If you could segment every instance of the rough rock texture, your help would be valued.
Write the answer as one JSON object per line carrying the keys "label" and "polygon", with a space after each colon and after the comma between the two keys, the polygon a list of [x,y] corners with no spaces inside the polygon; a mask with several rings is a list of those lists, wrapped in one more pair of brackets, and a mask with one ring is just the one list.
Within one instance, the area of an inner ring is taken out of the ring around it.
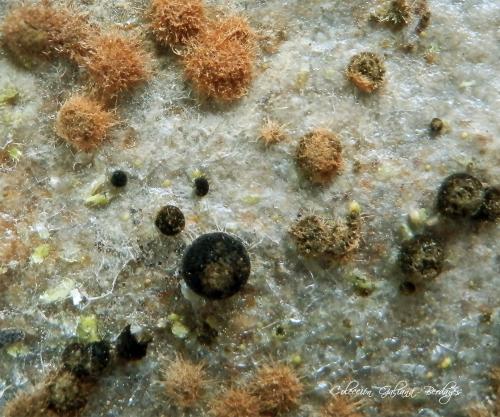
{"label": "rough rock texture", "polygon": [[[428,1],[432,17],[423,37],[417,37],[413,23],[397,32],[369,22],[374,3],[363,0],[215,1],[206,4],[232,14],[243,14],[262,37],[255,75],[246,96],[228,106],[200,102],[184,79],[180,62],[172,53],[156,51],[152,39],[145,39],[158,68],[149,82],[125,95],[116,110],[121,123],[94,154],[77,153],[54,134],[55,114],[70,93],[86,89],[83,69],[57,59],[30,71],[20,69],[2,48],[0,54],[0,98],[9,86],[20,92],[15,103],[0,105],[1,135],[0,208],[10,240],[0,246],[25,248],[27,255],[2,264],[0,282],[0,328],[19,329],[30,335],[22,343],[0,349],[0,415],[7,401],[41,380],[57,364],[63,348],[76,333],[83,316],[96,315],[101,336],[113,341],[128,323],[135,332],[146,329],[154,337],[143,360],[121,368],[111,368],[100,382],[98,395],[89,397],[83,416],[176,416],[164,395],[159,371],[162,355],[177,352],[197,363],[204,359],[211,378],[226,383],[249,376],[259,364],[301,356],[299,371],[305,390],[300,405],[289,417],[312,415],[327,403],[330,386],[355,378],[364,387],[391,385],[406,379],[411,386],[443,386],[455,380],[463,393],[442,405],[435,396],[393,401],[375,396],[372,416],[461,416],[468,405],[492,396],[488,374],[498,357],[500,268],[498,224],[466,221],[457,226],[452,223],[442,232],[448,244],[444,270],[424,291],[401,295],[398,255],[403,238],[399,233],[409,214],[424,208],[432,221],[437,188],[451,173],[468,171],[491,186],[499,184],[500,150],[498,71],[498,19],[500,4],[495,0]],[[201,234],[220,230],[233,233],[244,241],[252,260],[252,272],[244,292],[215,305],[198,299],[183,286],[177,274],[185,247]],[[347,262],[324,267],[319,261],[299,258],[288,236],[288,228],[301,210],[326,217],[343,216],[347,202],[359,201],[364,217],[364,237],[354,257]],[[300,177],[294,157],[299,138],[317,128],[328,128],[342,139],[344,170],[330,185],[314,187]],[[77,2],[92,24],[132,36],[148,25],[148,2],[141,0]],[[344,76],[351,56],[365,50],[385,55],[386,83],[375,94],[363,95]],[[101,208],[86,207],[84,200],[117,168],[129,173],[128,185]],[[161,236],[153,225],[156,212],[167,203],[180,207],[187,218],[185,230],[174,238]],[[260,129],[268,118],[286,125],[289,140],[266,149],[259,144]],[[374,280],[378,288],[368,297],[357,296],[348,277],[356,269]],[[201,200],[192,195],[192,179],[201,172],[210,178],[210,193]],[[450,123],[450,131],[433,138],[428,125],[435,116]],[[0,1],[0,19],[19,1]],[[221,390],[213,383],[206,394],[209,399]]]}

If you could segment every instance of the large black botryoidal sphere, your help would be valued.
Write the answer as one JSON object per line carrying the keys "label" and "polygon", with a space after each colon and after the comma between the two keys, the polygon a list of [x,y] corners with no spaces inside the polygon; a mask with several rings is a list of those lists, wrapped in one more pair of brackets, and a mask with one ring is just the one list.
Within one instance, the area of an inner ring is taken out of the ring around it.
{"label": "large black botryoidal sphere", "polygon": [[484,189],[481,182],[473,176],[466,173],[457,173],[449,176],[445,179],[439,189],[437,197],[437,208],[440,213],[445,216],[454,218],[465,217],[472,217],[478,213],[483,203],[484,193]]}
{"label": "large black botryoidal sphere", "polygon": [[250,258],[243,244],[239,239],[222,232],[215,232],[200,236],[189,246],[184,255],[182,263],[182,276],[189,287],[197,294],[209,299],[222,299],[230,297],[239,291],[247,282],[251,269]]}
{"label": "large black botryoidal sphere", "polygon": [[444,250],[441,242],[429,235],[424,234],[422,235],[417,235],[410,239],[402,243],[399,258],[399,262],[402,270],[412,281],[425,282],[431,280],[441,273],[444,265]]}

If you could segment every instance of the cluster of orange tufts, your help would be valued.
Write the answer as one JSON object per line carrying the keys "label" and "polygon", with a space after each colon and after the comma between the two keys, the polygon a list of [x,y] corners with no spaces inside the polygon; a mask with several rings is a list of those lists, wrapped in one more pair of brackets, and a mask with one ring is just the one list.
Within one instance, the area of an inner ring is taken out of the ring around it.
{"label": "cluster of orange tufts", "polygon": [[[210,415],[217,417],[254,417],[281,414],[296,409],[299,405],[301,396],[303,392],[303,386],[296,374],[290,367],[281,364],[263,365],[248,384],[242,387],[233,387],[225,389],[217,397],[210,400],[208,406]],[[195,408],[199,406],[202,401],[209,382],[206,371],[203,364],[196,364],[177,356],[167,367],[163,373],[163,384],[167,395],[173,404],[182,409]]]}
{"label": "cluster of orange tufts", "polygon": [[211,21],[207,19],[201,0],[153,0],[150,11],[151,29],[158,43],[175,47],[181,45],[185,46],[183,60],[185,76],[201,96],[212,98],[220,101],[227,102],[238,99],[245,95],[254,76],[253,69],[255,58],[256,36],[246,20],[240,17],[231,17],[216,21]]}
{"label": "cluster of orange tufts", "polygon": [[56,133],[77,149],[83,151],[92,151],[106,138],[110,127],[115,124],[113,114],[106,109],[124,93],[131,90],[147,80],[151,74],[152,60],[139,39],[115,31],[103,32],[89,23],[85,16],[70,8],[57,8],[51,5],[49,1],[44,0],[37,4],[21,5],[11,10],[2,25],[2,40],[12,57],[19,63],[28,68],[43,60],[64,58],[84,68],[90,80],[90,92],[88,96],[78,95],[69,98],[57,114]]}

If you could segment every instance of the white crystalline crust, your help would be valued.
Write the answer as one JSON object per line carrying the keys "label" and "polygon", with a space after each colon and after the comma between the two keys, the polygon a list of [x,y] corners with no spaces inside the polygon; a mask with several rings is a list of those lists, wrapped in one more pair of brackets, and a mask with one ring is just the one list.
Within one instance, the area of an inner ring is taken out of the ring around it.
{"label": "white crystalline crust", "polygon": [[[414,39],[406,32],[394,32],[367,22],[373,4],[367,1],[218,1],[207,4],[244,13],[255,28],[266,34],[283,29],[287,35],[274,54],[261,54],[250,94],[231,106],[201,104],[182,78],[181,67],[173,54],[156,55],[159,64],[152,81],[121,102],[116,113],[123,122],[93,157],[77,154],[54,135],[55,113],[70,93],[83,88],[78,71],[62,62],[50,63],[28,72],[15,66],[4,51],[0,54],[0,90],[11,85],[21,92],[17,104],[0,108],[0,118],[14,116],[15,122],[0,124],[2,146],[12,142],[23,152],[18,162],[0,170],[0,211],[8,216],[30,256],[40,244],[49,244],[50,251],[40,264],[27,262],[0,276],[0,328],[19,328],[28,333],[28,353],[16,356],[0,350],[0,387],[12,385],[0,398],[0,406],[29,380],[35,384],[48,369],[56,366],[63,344],[73,336],[80,316],[96,314],[102,334],[113,339],[128,322],[151,330],[154,341],[146,357],[129,372],[116,371],[104,379],[99,395],[91,398],[84,415],[156,416],[167,404],[158,381],[161,356],[177,351],[192,357],[204,358],[213,377],[223,381],[240,369],[244,378],[258,364],[270,359],[287,360],[300,353],[300,371],[311,394],[304,401],[306,409],[324,404],[329,385],[356,378],[363,387],[393,385],[404,379],[412,386],[441,386],[456,380],[463,393],[442,406],[435,397],[427,397],[413,409],[428,408],[443,416],[452,416],[487,393],[487,374],[494,362],[498,342],[500,270],[498,226],[457,228],[449,242],[446,269],[427,290],[409,298],[397,290],[401,278],[396,262],[400,239],[397,233],[407,214],[423,208],[432,214],[436,189],[446,175],[469,168],[485,182],[500,183],[499,73],[498,0],[430,1],[431,24],[416,53],[403,52],[398,46]],[[223,229],[244,239],[252,258],[252,274],[245,294],[215,306],[182,294],[176,275],[185,246],[198,235]],[[326,268],[318,262],[298,259],[287,232],[300,210],[330,217],[343,217],[351,200],[360,203],[364,217],[364,237],[359,251],[344,263]],[[294,159],[298,138],[318,127],[332,129],[342,140],[345,166],[341,175],[326,187],[311,187],[298,173]],[[352,54],[369,50],[385,56],[388,80],[378,93],[363,96],[347,81],[344,72]],[[144,25],[145,0],[77,2],[102,27],[117,25],[133,31]],[[84,206],[93,183],[119,167],[129,173],[128,186],[101,209]],[[186,230],[177,238],[161,238],[153,223],[156,212],[164,204],[178,205],[186,216]],[[268,118],[284,124],[290,139],[266,149],[258,140],[260,129]],[[358,297],[346,277],[354,268],[374,278],[378,288],[370,297]],[[198,343],[199,323],[208,320],[220,333],[211,348]],[[192,179],[199,170],[210,178],[210,193],[202,199],[193,196]],[[175,312],[192,333],[183,340],[176,338],[166,317]],[[431,138],[428,125],[435,116],[449,122],[451,132]],[[0,20],[18,1],[0,1]],[[424,56],[430,49],[438,55],[435,64],[428,64]],[[56,302],[45,303],[47,295],[63,294]],[[285,336],[275,337],[277,325],[285,328]],[[59,287],[73,281],[74,288]]]}

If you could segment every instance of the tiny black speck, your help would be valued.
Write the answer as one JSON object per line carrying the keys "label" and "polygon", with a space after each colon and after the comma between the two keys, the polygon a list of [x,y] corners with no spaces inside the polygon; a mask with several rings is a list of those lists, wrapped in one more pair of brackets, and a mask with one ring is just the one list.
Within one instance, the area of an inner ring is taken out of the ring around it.
{"label": "tiny black speck", "polygon": [[128,178],[126,172],[125,172],[121,170],[117,170],[112,173],[110,180],[111,184],[116,187],[124,187],[127,183]]}
{"label": "tiny black speck", "polygon": [[195,192],[197,196],[202,197],[208,194],[209,190],[209,183],[207,178],[203,176],[199,177],[197,177],[194,181]]}
{"label": "tiny black speck", "polygon": [[441,119],[437,118],[433,118],[430,124],[430,128],[432,133],[437,134],[442,133],[442,132],[444,128],[444,123]]}

